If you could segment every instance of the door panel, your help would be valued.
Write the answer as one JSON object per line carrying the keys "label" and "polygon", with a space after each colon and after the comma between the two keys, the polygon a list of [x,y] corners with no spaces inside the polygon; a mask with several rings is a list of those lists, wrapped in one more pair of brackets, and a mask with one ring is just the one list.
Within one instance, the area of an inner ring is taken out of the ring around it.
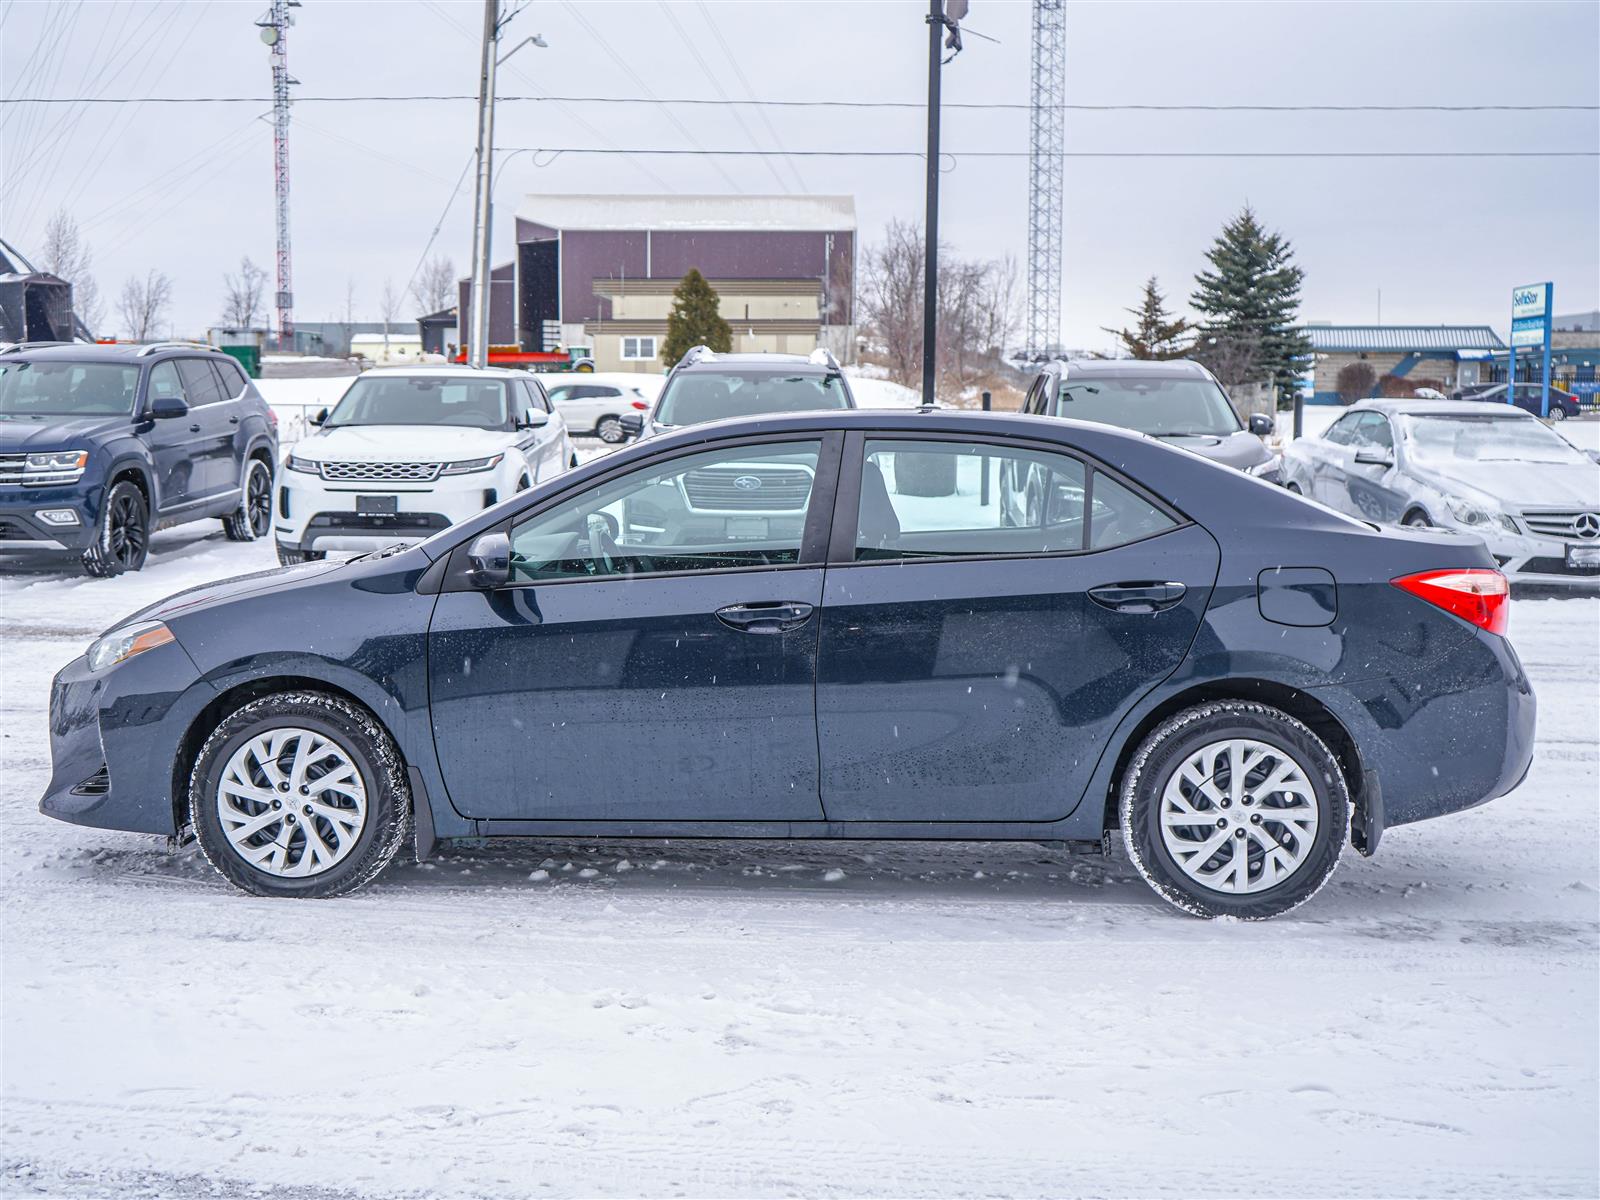
{"label": "door panel", "polygon": [[816,820],[821,818],[814,702],[817,616],[789,633],[750,633],[728,627],[714,615],[721,607],[782,601],[821,604],[822,570],[803,568],[777,571],[576,581],[487,592],[451,592],[440,595],[429,637],[429,673],[436,746],[451,799],[458,812],[476,818],[636,820]]}
{"label": "door panel", "polygon": [[[203,421],[195,409],[183,416],[151,421],[146,439],[154,461],[159,492],[158,511],[169,511],[207,495],[205,446],[207,441]],[[147,387],[146,408],[159,396],[188,400],[176,366],[172,359],[155,364],[151,369]]]}
{"label": "door panel", "polygon": [[223,395],[220,379],[205,359],[176,359],[186,398],[190,404],[189,427],[194,440],[191,444],[196,461],[193,474],[194,498],[216,496],[239,488],[241,474],[234,455],[234,442],[238,433],[237,410]]}

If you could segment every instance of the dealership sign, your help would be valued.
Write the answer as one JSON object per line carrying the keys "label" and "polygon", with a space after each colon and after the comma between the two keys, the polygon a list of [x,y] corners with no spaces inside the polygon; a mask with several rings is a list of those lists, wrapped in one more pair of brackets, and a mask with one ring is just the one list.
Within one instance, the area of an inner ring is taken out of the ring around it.
{"label": "dealership sign", "polygon": [[[1516,352],[1521,347],[1542,347],[1542,372],[1541,415],[1548,416],[1552,342],[1553,284],[1547,282],[1514,288],[1512,295],[1513,307],[1510,335],[1507,378],[1509,385],[1516,382]],[[1512,399],[1514,388],[1508,385],[1506,394],[1508,403]]]}

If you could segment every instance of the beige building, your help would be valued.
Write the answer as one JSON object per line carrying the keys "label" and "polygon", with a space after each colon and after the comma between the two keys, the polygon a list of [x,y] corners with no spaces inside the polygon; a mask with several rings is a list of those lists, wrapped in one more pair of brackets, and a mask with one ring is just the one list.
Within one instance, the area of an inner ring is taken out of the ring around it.
{"label": "beige building", "polygon": [[[816,279],[708,279],[719,297],[719,313],[730,323],[732,352],[809,354],[821,344],[822,291]],[[677,281],[662,279],[596,281],[594,295],[609,302],[610,318],[585,322],[584,339],[591,346],[598,370],[660,373],[664,368],[660,356]]]}

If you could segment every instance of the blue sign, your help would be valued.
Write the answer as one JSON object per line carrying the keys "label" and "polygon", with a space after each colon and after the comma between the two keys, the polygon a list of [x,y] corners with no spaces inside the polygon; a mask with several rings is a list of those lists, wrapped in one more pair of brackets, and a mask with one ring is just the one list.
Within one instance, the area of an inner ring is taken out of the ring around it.
{"label": "blue sign", "polygon": [[1513,306],[1507,370],[1507,403],[1511,402],[1514,396],[1516,377],[1516,355],[1518,347],[1542,347],[1542,386],[1540,415],[1548,418],[1551,365],[1553,311],[1553,282],[1516,287],[1512,294]]}

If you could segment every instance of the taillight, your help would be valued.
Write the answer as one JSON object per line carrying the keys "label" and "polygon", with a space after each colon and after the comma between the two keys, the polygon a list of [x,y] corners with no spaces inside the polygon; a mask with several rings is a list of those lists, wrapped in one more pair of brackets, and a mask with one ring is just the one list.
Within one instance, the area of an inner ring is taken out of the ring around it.
{"label": "taillight", "polygon": [[1423,572],[1392,579],[1393,585],[1492,633],[1503,636],[1507,629],[1509,613],[1509,585],[1504,575],[1493,569],[1449,569]]}
{"label": "taillight", "polygon": [[647,411],[649,407],[649,403],[639,400],[631,401],[631,406],[636,410],[643,411]]}

